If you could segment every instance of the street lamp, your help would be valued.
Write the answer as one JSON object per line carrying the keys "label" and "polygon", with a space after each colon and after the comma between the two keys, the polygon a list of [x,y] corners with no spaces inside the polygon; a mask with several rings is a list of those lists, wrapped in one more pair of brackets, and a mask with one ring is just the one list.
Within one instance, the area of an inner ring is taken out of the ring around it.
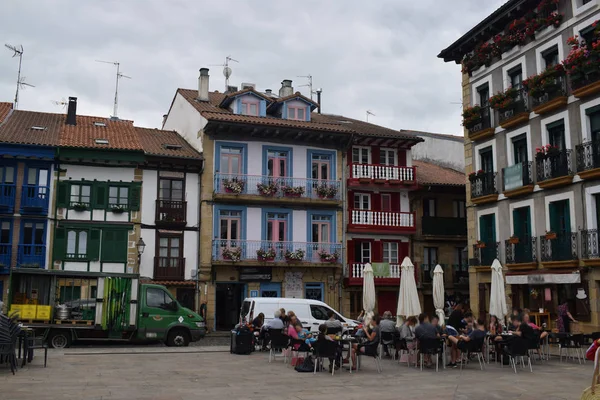
{"label": "street lamp", "polygon": [[140,261],[142,253],[143,254],[146,245],[142,238],[140,237],[136,245],[138,254],[138,268],[140,265]]}

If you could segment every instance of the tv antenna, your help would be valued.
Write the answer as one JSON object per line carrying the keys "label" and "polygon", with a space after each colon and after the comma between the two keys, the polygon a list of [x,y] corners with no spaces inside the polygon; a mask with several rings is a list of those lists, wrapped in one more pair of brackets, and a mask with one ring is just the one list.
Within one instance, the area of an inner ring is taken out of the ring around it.
{"label": "tv antenna", "polygon": [[313,90],[313,78],[311,74],[309,74],[305,76],[298,76],[296,77],[302,78],[306,78],[308,81],[308,83],[303,85],[299,85],[299,87],[309,87],[310,93],[310,97],[311,101],[313,98],[313,94],[317,93],[314,91]]}
{"label": "tv antenna", "polygon": [[232,69],[228,66],[231,61],[238,63],[240,61],[233,59],[230,55],[226,57],[224,64],[212,64],[208,66],[222,66],[223,68],[223,74],[225,77],[225,91],[227,91],[229,87],[229,79],[232,74]]}
{"label": "tv antenna", "polygon": [[61,101],[55,100],[51,100],[51,103],[57,106],[60,106],[64,110],[68,104],[69,103],[65,100],[63,97]]}
{"label": "tv antenna", "polygon": [[129,76],[124,75],[120,71],[120,64],[119,62],[115,62],[99,60],[94,60],[97,62],[109,64],[112,64],[116,66],[116,81],[115,92],[114,103],[113,116],[110,118],[118,119],[117,113],[118,111],[118,96],[119,80],[122,78],[133,79]]}
{"label": "tv antenna", "polygon": [[15,106],[15,109],[18,109],[19,91],[21,89],[25,89],[25,87],[36,87],[26,82],[25,83],[26,78],[21,76],[21,71],[22,59],[24,50],[22,45],[14,46],[9,44],[5,44],[5,47],[14,52],[13,58],[19,56],[19,61],[16,92],[14,102]]}
{"label": "tv antenna", "polygon": [[370,115],[375,116],[376,116],[372,111],[368,110],[366,112],[366,122],[369,122],[369,117]]}

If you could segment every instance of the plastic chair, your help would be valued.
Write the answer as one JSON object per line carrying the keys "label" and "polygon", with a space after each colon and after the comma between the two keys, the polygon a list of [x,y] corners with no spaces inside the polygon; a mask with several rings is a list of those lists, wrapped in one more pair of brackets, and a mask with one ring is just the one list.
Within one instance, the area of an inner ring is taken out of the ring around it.
{"label": "plastic chair", "polygon": [[328,340],[321,340],[317,341],[313,347],[314,351],[315,363],[315,368],[312,374],[316,374],[317,369],[318,365],[322,365],[324,359],[329,358],[331,371],[333,377],[336,367],[336,366],[340,367],[342,365],[337,365],[339,353],[338,352],[338,343]]}
{"label": "plastic chair", "polygon": [[463,367],[463,359],[462,355],[466,353],[467,359],[467,363],[470,355],[473,354],[477,355],[478,362],[482,371],[485,369],[485,359],[483,353],[483,349],[485,341],[485,338],[477,341],[472,341],[466,342],[466,351],[461,351],[460,364],[461,371]]}
{"label": "plastic chair", "polygon": [[566,357],[567,359],[572,350],[574,350],[580,364],[582,363],[582,358],[585,364],[585,358],[582,346],[584,342],[584,334],[576,334],[574,335],[567,335],[559,338],[559,351],[560,361],[562,361],[563,350],[566,350]]}
{"label": "plastic chair", "polygon": [[419,346],[420,364],[421,372],[423,368],[424,355],[436,355],[436,372],[439,371],[439,357],[443,350],[444,343],[442,339],[438,338],[419,339]]}
{"label": "plastic chair", "polygon": [[269,364],[272,359],[276,358],[276,352],[280,351],[283,355],[285,364],[287,361],[287,356],[284,351],[288,347],[289,339],[288,335],[284,335],[282,331],[278,330],[269,331],[268,332],[268,338],[270,343],[269,358]]}
{"label": "plastic chair", "polygon": [[[393,332],[381,332],[381,341],[379,349],[379,357],[382,358],[383,356],[383,350],[384,346],[387,346],[392,356],[392,359],[395,360],[396,351],[395,346],[397,341],[396,336]],[[392,353],[389,349],[391,349],[390,348],[394,350]]]}
{"label": "plastic chair", "polygon": [[516,364],[517,363],[517,358],[520,358],[522,367],[524,367],[524,358],[527,357],[530,370],[532,372],[532,368],[531,359],[529,355],[529,344],[527,340],[520,338],[515,338],[505,347],[505,351],[509,356],[509,361],[512,366],[516,375],[517,371]]}
{"label": "plastic chair", "polygon": [[[408,343],[406,339],[400,339],[395,345],[398,352],[398,364],[405,353],[407,356],[407,366],[410,367],[410,357],[415,354],[416,349],[409,349],[408,347]],[[415,362],[415,367],[417,366],[417,362]]]}
{"label": "plastic chair", "polygon": [[372,344],[368,346],[364,346],[365,350],[365,354],[359,351],[356,352],[357,358],[357,367],[356,371],[358,371],[360,367],[361,361],[361,357],[373,357],[375,361],[376,366],[378,373],[382,372],[381,360],[380,353],[378,347],[379,347],[379,343],[375,344]]}

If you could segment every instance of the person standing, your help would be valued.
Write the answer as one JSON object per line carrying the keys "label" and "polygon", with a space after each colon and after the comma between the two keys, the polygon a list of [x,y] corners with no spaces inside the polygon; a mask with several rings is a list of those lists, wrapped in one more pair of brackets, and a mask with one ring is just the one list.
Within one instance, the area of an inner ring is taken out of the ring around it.
{"label": "person standing", "polygon": [[567,300],[563,304],[559,305],[557,311],[558,311],[557,326],[560,333],[570,333],[570,322],[577,322],[569,311],[568,304]]}

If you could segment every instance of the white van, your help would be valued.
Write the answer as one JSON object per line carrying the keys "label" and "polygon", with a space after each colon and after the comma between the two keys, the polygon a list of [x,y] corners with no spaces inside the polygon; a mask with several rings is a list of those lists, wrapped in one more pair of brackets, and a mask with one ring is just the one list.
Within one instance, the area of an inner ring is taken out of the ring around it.
{"label": "white van", "polygon": [[256,297],[254,298],[246,298],[243,303],[241,311],[241,319],[250,322],[259,314],[263,313],[265,317],[265,323],[274,318],[275,311],[283,308],[287,311],[293,311],[301,322],[304,328],[313,332],[318,332],[319,325],[325,323],[328,311],[333,311],[337,319],[341,322],[344,329],[352,329],[359,325],[357,321],[342,316],[325,303],[320,301],[307,299],[287,298]]}

